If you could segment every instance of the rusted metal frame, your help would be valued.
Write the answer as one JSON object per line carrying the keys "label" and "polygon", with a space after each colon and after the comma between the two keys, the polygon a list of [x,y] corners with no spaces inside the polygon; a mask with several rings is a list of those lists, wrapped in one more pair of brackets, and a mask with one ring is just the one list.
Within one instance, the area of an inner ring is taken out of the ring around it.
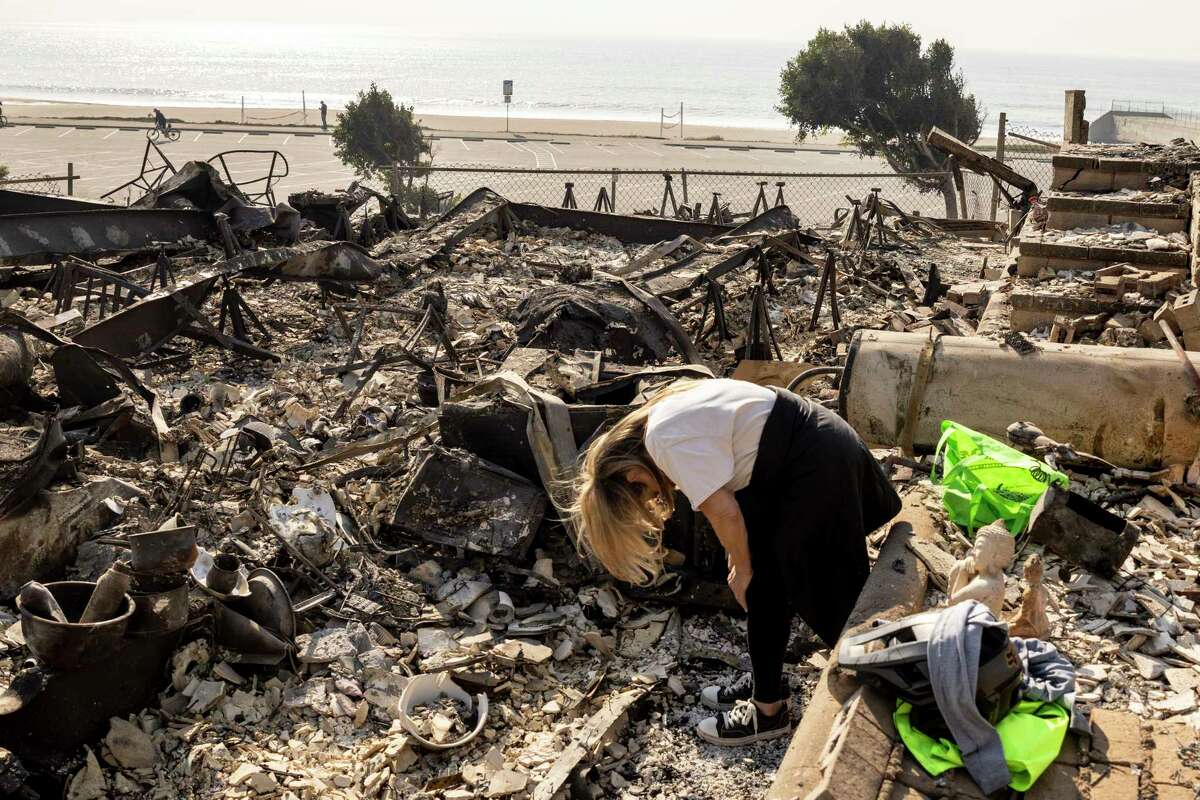
{"label": "rusted metal frame", "polygon": [[783,361],[782,356],[770,317],[766,302],[767,296],[764,285],[760,283],[752,290],[751,313],[751,324],[747,338],[747,353],[750,353],[750,342],[754,342],[756,347],[765,332],[765,342],[767,346],[768,354],[773,350],[776,360]]}
{"label": "rusted metal frame", "polygon": [[[697,342],[701,344],[715,332],[720,342],[731,338],[728,328],[724,305],[723,290],[719,282],[712,280],[707,280],[703,306],[695,338]],[[710,304],[713,311],[713,324],[706,329],[706,325]]]}
{"label": "rusted metal frame", "polygon": [[[260,359],[281,361],[281,357],[270,351],[258,347],[241,339],[224,334],[219,330],[182,294],[177,293],[170,296],[182,312],[199,326],[201,338],[214,340],[219,345],[232,351]],[[189,331],[185,328],[182,332],[187,336]]]}
{"label": "rusted metal frame", "polygon": [[[751,212],[751,217],[758,216],[760,205],[764,212],[770,208],[765,193],[765,187],[768,181],[758,181],[759,190],[755,200],[755,203]],[[781,202],[776,205],[782,205]],[[780,200],[782,196],[780,192]]]}
{"label": "rusted metal frame", "polygon": [[831,312],[835,328],[840,328],[840,313],[837,305],[836,288],[836,277],[837,273],[836,262],[837,258],[835,252],[830,250],[827,254],[820,281],[816,300],[807,330],[811,332],[817,330],[821,308],[827,291],[829,292]]}
{"label": "rusted metal frame", "polygon": [[[127,188],[136,187],[146,194],[154,190],[162,181],[168,171],[173,175],[178,172],[171,161],[154,142],[148,140],[144,151],[141,165],[138,176],[131,180],[102,195],[101,199],[107,198]],[[151,148],[163,162],[163,165],[148,168],[150,163]],[[153,180],[146,180],[147,173],[154,173]]]}
{"label": "rusted metal frame", "polygon": [[266,328],[238,290],[231,281],[226,280],[223,288],[219,320],[217,328],[224,333],[226,317],[229,317],[235,337],[246,342],[250,341],[249,330],[246,324],[246,318],[256,328],[263,339],[269,341],[271,337],[270,331]]}
{"label": "rusted metal frame", "polygon": [[[286,158],[279,150],[234,149],[219,153],[209,158],[207,163],[212,164],[215,159],[219,161],[227,183],[237,188],[250,203],[258,204],[264,199],[273,207],[276,203],[273,190],[276,183],[290,174],[290,166]],[[234,178],[225,160],[225,156],[237,154],[266,154],[271,153],[271,161],[267,173],[262,177],[241,181]],[[262,191],[247,191],[246,187],[252,186],[259,183],[265,183]],[[283,172],[277,174],[274,170],[281,159],[283,163]]]}

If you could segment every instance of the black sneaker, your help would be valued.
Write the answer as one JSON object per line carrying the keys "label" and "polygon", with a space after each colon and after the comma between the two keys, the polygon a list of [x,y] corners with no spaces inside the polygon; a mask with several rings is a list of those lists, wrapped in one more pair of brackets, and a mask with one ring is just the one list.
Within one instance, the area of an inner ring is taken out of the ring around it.
{"label": "black sneaker", "polygon": [[708,708],[719,711],[727,711],[733,709],[737,702],[750,700],[753,693],[752,674],[748,672],[743,674],[728,686],[711,685],[703,688],[700,696],[701,704]]}
{"label": "black sneaker", "polygon": [[758,711],[758,707],[751,701],[738,701],[732,710],[704,720],[697,727],[697,732],[700,737],[711,744],[729,746],[737,746],[784,736],[790,733],[790,719],[786,702],[778,713],[772,716],[767,716]]}

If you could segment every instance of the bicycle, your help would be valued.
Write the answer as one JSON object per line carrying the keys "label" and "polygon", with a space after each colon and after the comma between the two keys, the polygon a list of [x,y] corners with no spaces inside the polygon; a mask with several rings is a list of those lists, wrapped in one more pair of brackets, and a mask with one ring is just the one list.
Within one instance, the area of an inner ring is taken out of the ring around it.
{"label": "bicycle", "polygon": [[177,141],[180,136],[180,132],[168,124],[166,128],[155,127],[147,130],[146,136],[151,142],[156,143],[163,140],[171,142]]}

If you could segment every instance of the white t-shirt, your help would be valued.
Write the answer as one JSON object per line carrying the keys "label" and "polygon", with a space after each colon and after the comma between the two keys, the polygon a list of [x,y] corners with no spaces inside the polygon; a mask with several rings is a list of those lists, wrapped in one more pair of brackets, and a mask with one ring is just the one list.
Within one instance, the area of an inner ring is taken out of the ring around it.
{"label": "white t-shirt", "polygon": [[764,426],[776,400],[775,391],[747,382],[728,379],[702,380],[694,387],[658,401],[649,413],[644,440],[648,453],[655,463],[674,483],[696,509],[718,489],[724,487],[734,492],[744,488],[750,483]]}

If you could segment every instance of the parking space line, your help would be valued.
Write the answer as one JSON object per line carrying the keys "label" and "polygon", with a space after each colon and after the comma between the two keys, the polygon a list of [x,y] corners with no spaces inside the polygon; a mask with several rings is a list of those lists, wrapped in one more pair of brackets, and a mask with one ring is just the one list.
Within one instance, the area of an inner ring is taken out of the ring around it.
{"label": "parking space line", "polygon": [[663,154],[659,153],[655,151],[635,143],[631,143],[631,146],[641,150],[659,158],[663,158]]}
{"label": "parking space line", "polygon": [[119,132],[119,129],[114,129],[101,139],[106,140],[110,138],[114,135]]}
{"label": "parking space line", "polygon": [[74,132],[75,128],[71,127],[73,128],[69,128],[58,136],[57,138],[62,138],[68,135],[73,132]]}
{"label": "parking space line", "polygon": [[198,132],[193,140],[193,142],[197,142],[202,137],[204,132],[203,131],[199,132]]}
{"label": "parking space line", "polygon": [[460,139],[458,140],[464,149],[469,151],[471,149],[467,144],[465,139]]}
{"label": "parking space line", "polygon": [[281,144],[285,146],[292,137],[291,135],[287,135]]}
{"label": "parking space line", "polygon": [[243,134],[239,139],[237,143],[239,144],[242,143],[247,136],[249,134]]}

